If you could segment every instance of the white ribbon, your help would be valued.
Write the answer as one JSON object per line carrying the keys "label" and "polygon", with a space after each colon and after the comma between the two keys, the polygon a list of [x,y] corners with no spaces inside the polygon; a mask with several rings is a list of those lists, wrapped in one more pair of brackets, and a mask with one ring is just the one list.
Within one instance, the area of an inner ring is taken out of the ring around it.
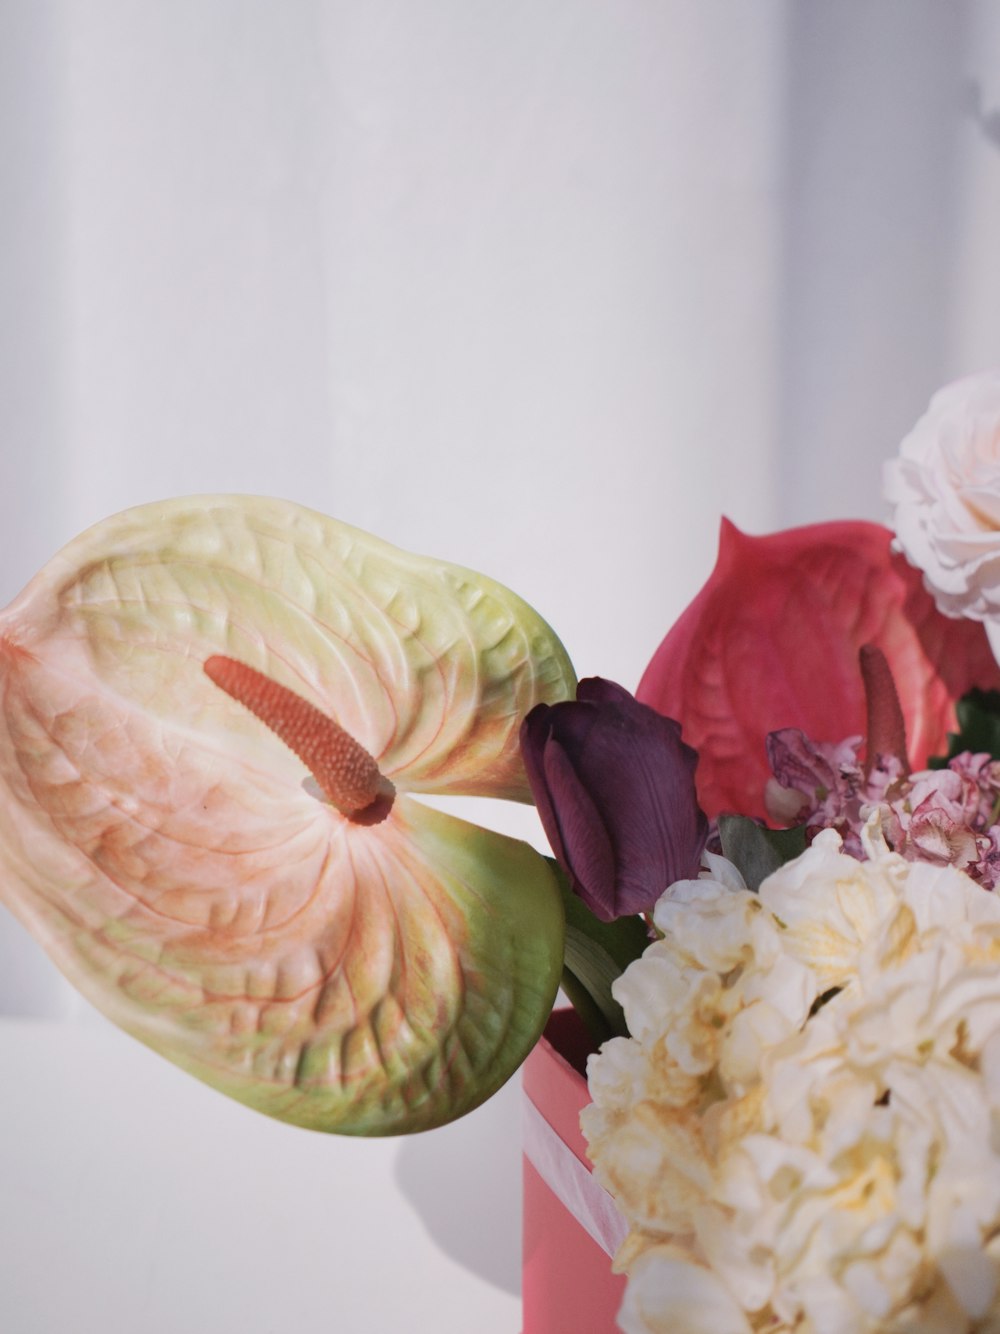
{"label": "white ribbon", "polygon": [[537,1173],[571,1214],[609,1256],[613,1256],[628,1231],[628,1225],[618,1211],[610,1194],[595,1181],[591,1173],[559,1136],[526,1094],[523,1100],[523,1145],[525,1155]]}

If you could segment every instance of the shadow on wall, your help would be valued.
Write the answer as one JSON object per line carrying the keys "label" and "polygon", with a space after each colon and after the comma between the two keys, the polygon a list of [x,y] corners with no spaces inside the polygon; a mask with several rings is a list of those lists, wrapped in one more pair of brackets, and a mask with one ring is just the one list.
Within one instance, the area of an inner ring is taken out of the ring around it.
{"label": "shadow on wall", "polygon": [[400,1192],[414,1208],[436,1245],[464,1268],[498,1288],[514,1294],[520,1293],[521,1255],[521,1092],[519,1076],[515,1076],[487,1104],[453,1124],[403,1140],[394,1171]]}
{"label": "shadow on wall", "polygon": [[1000,149],[1000,108],[994,108],[988,111],[984,110],[981,84],[976,80],[969,80],[965,88],[965,107],[969,115],[982,132],[983,137],[996,147]]}
{"label": "shadow on wall", "polygon": [[79,1016],[82,1011],[89,1008],[57,971],[42,949],[14,917],[0,905],[0,1017],[39,1017],[49,1019],[66,1019]]}

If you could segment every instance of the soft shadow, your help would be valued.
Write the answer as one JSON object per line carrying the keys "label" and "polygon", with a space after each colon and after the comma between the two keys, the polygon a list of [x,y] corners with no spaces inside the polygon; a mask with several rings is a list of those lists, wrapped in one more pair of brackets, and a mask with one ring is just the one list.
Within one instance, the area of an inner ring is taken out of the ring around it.
{"label": "soft shadow", "polygon": [[984,137],[996,147],[1000,147],[1000,108],[994,108],[988,111],[983,108],[982,88],[978,80],[970,79],[965,86],[963,98],[965,109],[971,118],[976,122]]}
{"label": "soft shadow", "polygon": [[18,921],[0,906],[0,1017],[37,1017],[62,1020],[71,1017],[77,1010],[77,995],[46,956],[41,947]]}
{"label": "soft shadow", "polygon": [[394,1171],[401,1192],[414,1208],[435,1243],[448,1256],[484,1280],[515,1295],[520,1292],[521,1248],[521,1082],[516,1076],[485,1105],[456,1123],[403,1140]]}

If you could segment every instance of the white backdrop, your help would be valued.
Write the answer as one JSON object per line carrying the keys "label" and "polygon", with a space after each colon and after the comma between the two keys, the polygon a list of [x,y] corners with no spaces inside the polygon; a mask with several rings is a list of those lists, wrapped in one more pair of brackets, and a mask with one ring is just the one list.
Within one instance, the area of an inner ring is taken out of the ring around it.
{"label": "white backdrop", "polygon": [[[484,570],[518,590],[557,627],[581,674],[602,673],[633,687],[655,644],[710,570],[721,512],[753,531],[832,516],[882,517],[878,470],[940,382],[1000,359],[1000,4],[954,0],[762,0],[742,6],[726,0],[289,0],[0,0],[0,424],[0,595],[6,600],[73,533],[119,508],[166,495],[206,491],[270,492],[306,502],[401,545]],[[82,1018],[86,1014],[20,929],[0,920],[0,1012]],[[497,821],[529,833],[521,812]]]}

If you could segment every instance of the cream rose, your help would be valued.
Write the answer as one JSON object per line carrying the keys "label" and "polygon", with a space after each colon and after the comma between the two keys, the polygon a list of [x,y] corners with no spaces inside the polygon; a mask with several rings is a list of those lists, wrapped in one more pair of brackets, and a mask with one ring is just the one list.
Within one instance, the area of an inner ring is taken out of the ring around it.
{"label": "cream rose", "polygon": [[937,392],[927,411],[902,443],[899,457],[886,465],[884,475],[885,494],[892,507],[897,544],[910,562],[924,573],[926,585],[944,614],[984,620],[995,652],[1000,648],[1000,369],[965,378]]}

